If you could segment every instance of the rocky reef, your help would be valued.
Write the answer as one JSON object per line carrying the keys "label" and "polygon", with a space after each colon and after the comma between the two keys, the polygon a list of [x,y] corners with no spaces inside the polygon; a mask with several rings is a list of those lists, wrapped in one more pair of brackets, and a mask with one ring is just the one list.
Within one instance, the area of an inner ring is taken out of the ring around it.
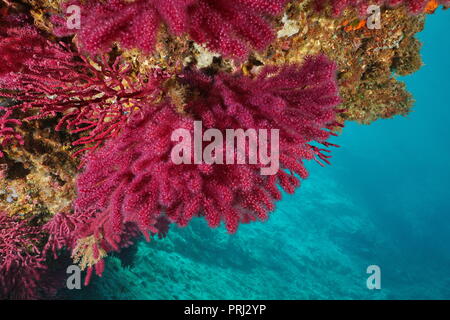
{"label": "rocky reef", "polygon": [[[150,238],[167,236],[171,224],[186,226],[195,217],[204,217],[212,228],[224,223],[230,233],[236,232],[239,224],[268,219],[281,195],[279,187],[292,194],[307,176],[304,161],[315,160],[322,164],[329,163],[330,149],[337,146],[327,141],[330,136],[340,134],[347,120],[369,125],[376,120],[409,114],[415,101],[398,76],[410,75],[421,67],[420,44],[415,35],[424,28],[426,15],[449,3],[434,1],[379,1],[381,28],[369,28],[368,3],[347,1],[268,0],[174,0],[170,1],[136,0],[75,1],[47,0],[4,1],[0,2],[0,54],[4,61],[0,67],[0,171],[0,281],[3,285],[2,298],[39,298],[43,282],[57,290],[58,285],[49,271],[61,255],[71,255],[74,262],[87,271],[86,285],[94,269],[99,276],[104,270],[104,256],[131,245],[141,233]],[[177,166],[170,162],[171,133],[178,128],[194,131],[194,121],[203,121],[204,126],[225,132],[229,128],[280,129],[280,169],[276,175],[261,176],[258,165],[192,164]],[[66,24],[68,9],[71,5],[81,9],[80,29],[69,29]],[[16,248],[20,255],[10,255]]]}

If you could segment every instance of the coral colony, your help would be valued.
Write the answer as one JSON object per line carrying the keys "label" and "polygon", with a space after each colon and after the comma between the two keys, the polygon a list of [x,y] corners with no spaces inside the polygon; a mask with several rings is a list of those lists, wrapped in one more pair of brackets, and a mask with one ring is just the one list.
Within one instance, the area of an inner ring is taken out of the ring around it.
{"label": "coral colony", "polygon": [[[0,175],[0,298],[31,299],[55,295],[64,284],[54,266],[76,264],[86,272],[85,284],[89,284],[93,271],[101,277],[108,254],[132,245],[142,234],[147,240],[168,235],[171,225],[187,226],[193,218],[203,218],[213,228],[223,225],[230,234],[236,233],[240,224],[267,220],[284,192],[294,193],[308,175],[303,162],[312,159],[321,165],[330,164],[330,136],[338,136],[346,120],[369,123],[377,119],[407,114],[411,107],[411,97],[394,75],[412,73],[420,67],[419,43],[413,36],[423,28],[424,16],[449,3],[435,0],[379,1],[319,0],[91,0],[24,0],[0,2]],[[379,29],[368,28],[370,5],[379,6]]]}

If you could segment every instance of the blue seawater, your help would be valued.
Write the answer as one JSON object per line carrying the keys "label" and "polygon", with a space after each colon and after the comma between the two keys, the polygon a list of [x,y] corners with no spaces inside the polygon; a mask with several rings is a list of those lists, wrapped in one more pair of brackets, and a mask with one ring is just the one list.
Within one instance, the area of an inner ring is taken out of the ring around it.
{"label": "blue seawater", "polygon": [[[414,110],[409,116],[379,121],[369,126],[349,123],[341,136],[333,140],[342,147],[333,151],[332,166],[322,168],[314,163],[309,164],[310,176],[295,195],[286,195],[267,222],[241,226],[237,234],[230,237],[223,228],[212,230],[200,218],[186,228],[173,228],[166,239],[149,242],[140,241],[136,247],[123,253],[121,258],[109,257],[104,278],[94,278],[90,286],[79,291],[68,293],[71,298],[96,299],[450,299],[450,62],[449,13],[439,9],[436,14],[428,16],[425,30],[418,35],[423,44],[422,54],[425,65],[420,71],[403,79],[416,99]],[[381,270],[381,290],[369,290],[366,285],[368,275],[366,270],[369,265],[378,265]]]}

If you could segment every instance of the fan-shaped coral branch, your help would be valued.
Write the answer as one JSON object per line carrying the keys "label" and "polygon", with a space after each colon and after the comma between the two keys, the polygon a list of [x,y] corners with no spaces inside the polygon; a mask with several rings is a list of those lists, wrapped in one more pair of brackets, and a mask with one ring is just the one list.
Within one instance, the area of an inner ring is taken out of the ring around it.
{"label": "fan-shaped coral branch", "polygon": [[16,299],[37,298],[36,289],[42,273],[46,268],[44,264],[45,258],[40,249],[39,244],[42,240],[42,235],[38,227],[31,227],[27,225],[25,220],[8,216],[4,213],[0,213],[0,298],[5,299]]}
{"label": "fan-shaped coral branch", "polygon": [[[29,120],[60,115],[62,116],[55,130],[66,128],[72,133],[81,135],[73,145],[89,145],[76,153],[96,147],[103,141],[116,134],[127,120],[130,114],[140,109],[157,96],[159,81],[164,77],[159,71],[145,78],[141,75],[133,76],[130,66],[123,63],[121,57],[113,58],[106,55],[102,56],[100,60],[92,60],[80,55],[64,43],[54,43],[47,40],[35,29],[24,22],[18,26],[5,26],[6,30],[14,29],[19,42],[30,41],[40,44],[30,48],[26,55],[15,42],[5,41],[0,46],[0,51],[4,54],[7,61],[13,61],[16,56],[33,57],[19,59],[16,64],[0,74],[0,87],[5,91],[0,95],[13,98],[22,102],[13,108],[29,114],[23,118]],[[3,141],[9,141],[12,134],[11,129],[3,128],[4,135],[9,134]],[[3,120],[3,123],[12,124],[16,120]]]}
{"label": "fan-shaped coral branch", "polygon": [[2,58],[2,63],[0,66],[0,76],[10,72],[20,72],[24,65],[34,59],[34,54],[43,54],[45,50],[46,39],[38,35],[37,30],[32,25],[28,23],[28,18],[24,15],[11,15],[0,18],[0,54]]}
{"label": "fan-shaped coral branch", "polygon": [[[268,67],[254,80],[239,74],[219,74],[211,78],[197,71],[184,73],[182,80],[199,94],[186,109],[187,117],[177,114],[171,105],[165,103],[154,109],[147,109],[141,117],[135,117],[119,136],[111,140],[103,147],[88,155],[84,172],[77,179],[78,196],[75,209],[80,212],[94,210],[98,211],[90,225],[90,232],[113,248],[118,248],[126,235],[125,226],[135,224],[144,234],[158,232],[158,220],[164,217],[184,227],[194,216],[204,216],[211,227],[217,227],[223,220],[229,232],[236,232],[239,223],[268,219],[268,213],[274,209],[274,202],[282,197],[277,184],[292,194],[300,182],[294,174],[306,179],[307,173],[302,161],[318,158],[328,162],[325,150],[310,144],[315,141],[327,147],[333,144],[326,142],[331,133],[326,129],[335,126],[336,106],[339,102],[335,80],[335,65],[323,56],[309,57],[303,66],[289,66],[284,68]],[[261,176],[259,164],[234,165],[226,164],[175,164],[171,159],[171,151],[175,143],[170,139],[174,130],[182,128],[193,132],[194,120],[201,120],[206,128],[215,128],[221,131],[238,128],[271,129],[280,129],[280,162],[283,169],[271,176]]]}
{"label": "fan-shaped coral branch", "polygon": [[[164,1],[156,0],[137,0],[133,1],[111,0],[104,2],[89,0],[81,3],[74,1],[69,1],[66,6],[76,4],[81,7],[82,21],[81,29],[77,32],[82,48],[91,53],[107,52],[111,47],[113,42],[117,41],[125,48],[138,48],[146,52],[151,52],[154,48],[160,24],[164,23],[173,34],[178,36],[187,33],[195,41],[206,44],[210,49],[217,51],[227,56],[232,56],[241,58],[247,55],[249,48],[262,49],[268,45],[273,37],[273,32],[266,18],[279,14],[288,0],[168,0]],[[54,30],[59,36],[74,33],[67,29],[64,19],[55,17],[54,22],[60,26]]]}

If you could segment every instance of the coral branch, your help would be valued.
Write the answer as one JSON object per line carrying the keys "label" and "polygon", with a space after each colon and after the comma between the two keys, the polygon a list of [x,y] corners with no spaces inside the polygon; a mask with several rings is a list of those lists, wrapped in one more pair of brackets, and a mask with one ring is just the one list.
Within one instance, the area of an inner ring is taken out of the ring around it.
{"label": "coral branch", "polygon": [[[336,106],[339,102],[335,80],[335,65],[323,56],[309,57],[301,67],[295,65],[282,68],[268,67],[254,80],[239,74],[219,74],[211,78],[197,71],[186,71],[181,79],[199,95],[186,108],[187,116],[178,115],[170,104],[165,103],[157,107],[157,111],[148,108],[141,117],[135,117],[119,136],[111,140],[103,147],[88,155],[84,171],[77,179],[78,197],[76,201],[76,210],[82,212],[97,211],[83,237],[94,236],[97,242],[118,250],[127,235],[126,227],[135,224],[144,235],[159,232],[161,217],[184,227],[196,216],[204,216],[211,227],[216,227],[223,221],[230,234],[236,232],[239,223],[268,219],[268,213],[274,209],[274,202],[282,197],[277,184],[291,194],[300,185],[295,173],[304,179],[308,176],[302,160],[318,159],[328,162],[324,150],[310,144],[315,141],[331,147],[326,141],[330,135],[329,129],[335,125]],[[282,169],[274,175],[264,176],[260,174],[261,164],[184,164],[176,165],[171,159],[171,151],[175,143],[170,139],[174,130],[182,128],[193,132],[194,120],[201,120],[206,128],[216,128],[223,132],[230,128],[280,129],[280,161]]]}
{"label": "coral branch", "polygon": [[[0,122],[0,145],[2,148],[11,143],[17,142],[22,145],[24,142],[22,135],[16,132],[14,126],[21,126],[21,121],[17,119],[12,118],[13,110],[5,107],[0,107],[0,115],[1,113]],[[0,157],[3,157],[3,153],[0,149]]]}
{"label": "coral branch", "polygon": [[[10,41],[6,41],[0,47],[0,52],[4,53],[7,61],[13,61],[16,56],[34,57],[32,59],[24,58],[17,61],[16,65],[11,65],[0,74],[0,87],[6,90],[0,95],[13,98],[22,102],[13,108],[32,114],[23,119],[28,121],[48,117],[62,116],[55,130],[68,129],[71,133],[82,136],[72,143],[77,146],[82,145],[87,146],[76,153],[98,147],[105,139],[115,135],[126,122],[130,114],[137,112],[148,104],[159,92],[158,85],[164,76],[159,70],[147,77],[139,75],[134,76],[129,65],[124,64],[120,57],[112,58],[106,55],[102,56],[100,60],[92,60],[82,56],[65,44],[47,41],[39,32],[24,21],[21,26],[10,27],[5,26],[6,30],[14,29],[20,43],[27,41],[32,36],[31,42],[40,44],[29,48],[30,52],[25,55],[21,48]],[[2,124],[3,143],[10,141],[13,134],[6,124],[20,124],[14,120],[4,120],[12,112],[8,111],[3,117]]]}
{"label": "coral branch", "polygon": [[5,299],[28,299],[37,298],[38,281],[40,280],[41,274],[46,268],[44,264],[45,260],[44,256],[39,248],[39,244],[42,240],[42,236],[38,227],[33,227],[27,226],[26,221],[17,218],[9,217],[4,213],[0,213],[0,298]]}

